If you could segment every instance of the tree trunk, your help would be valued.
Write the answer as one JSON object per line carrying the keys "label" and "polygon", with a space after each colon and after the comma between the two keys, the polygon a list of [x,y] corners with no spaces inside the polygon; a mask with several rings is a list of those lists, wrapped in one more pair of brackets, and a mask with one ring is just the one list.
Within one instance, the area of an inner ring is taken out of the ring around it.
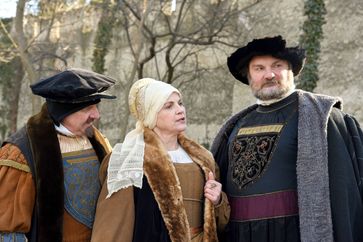
{"label": "tree trunk", "polygon": [[[30,54],[27,49],[28,47],[27,40],[24,33],[23,27],[24,23],[23,24],[24,16],[24,11],[26,0],[18,0],[16,14],[14,21],[14,25],[15,31],[12,31],[12,35],[14,38],[18,46],[17,46],[19,53],[21,61],[29,79],[31,84],[39,79],[38,75],[32,63],[32,59]],[[37,113],[40,109],[40,97],[36,96],[32,96],[32,112],[33,114]]]}
{"label": "tree trunk", "polygon": [[13,70],[19,70],[15,72],[13,80],[11,84],[10,90],[8,90],[8,95],[10,95],[9,104],[9,129],[10,133],[13,133],[17,131],[18,108],[20,94],[21,84],[24,77],[24,72],[22,68],[22,64],[20,59],[16,58],[13,62]]}
{"label": "tree trunk", "polygon": [[[144,43],[143,32],[143,28],[145,20],[149,12],[150,8],[150,7],[153,3],[153,0],[149,1],[150,0],[144,0],[143,3],[143,7],[144,7],[142,16],[140,22],[139,21],[138,32],[139,38],[136,39],[140,40],[136,44],[136,48],[134,56],[134,64],[126,85],[125,86],[125,90],[124,90],[127,95],[123,95],[124,100],[123,103],[127,105],[128,105],[128,94],[134,81],[139,65],[139,60],[140,54],[143,48]],[[129,125],[129,119],[130,113],[129,108],[126,108],[121,123],[120,133],[121,135],[121,140],[123,140],[126,135],[127,129]],[[132,44],[131,42],[130,45]]]}

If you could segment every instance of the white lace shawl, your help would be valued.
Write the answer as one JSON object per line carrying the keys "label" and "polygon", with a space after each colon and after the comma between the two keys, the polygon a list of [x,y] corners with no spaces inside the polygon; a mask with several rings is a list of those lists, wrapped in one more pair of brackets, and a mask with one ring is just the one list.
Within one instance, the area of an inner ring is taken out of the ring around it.
{"label": "white lace shawl", "polygon": [[116,144],[112,152],[109,163],[107,183],[108,193],[107,197],[109,197],[115,192],[123,188],[131,186],[142,187],[143,169],[145,143],[144,140],[144,126],[152,129],[155,127],[158,113],[161,109],[169,97],[174,92],[181,94],[178,90],[169,84],[149,78],[143,78],[133,84],[130,91],[129,98],[129,104],[130,110],[134,117],[138,120],[136,124],[136,128],[128,133],[125,138],[123,143]]}

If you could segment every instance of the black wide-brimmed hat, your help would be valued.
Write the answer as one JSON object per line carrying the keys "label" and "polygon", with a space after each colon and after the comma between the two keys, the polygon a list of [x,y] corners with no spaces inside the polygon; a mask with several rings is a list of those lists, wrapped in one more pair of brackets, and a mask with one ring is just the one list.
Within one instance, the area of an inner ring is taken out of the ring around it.
{"label": "black wide-brimmed hat", "polygon": [[286,60],[291,64],[292,70],[295,76],[298,75],[303,67],[305,60],[305,50],[301,48],[297,47],[286,47],[286,42],[280,35],[275,37],[268,37],[260,39],[255,39],[247,44],[247,45],[238,49],[228,57],[227,62],[228,67],[230,71],[235,78],[243,83],[248,85],[247,71],[250,60],[255,56],[270,55],[276,58]]}
{"label": "black wide-brimmed hat", "polygon": [[117,97],[104,92],[110,87],[115,84],[115,80],[110,77],[91,71],[75,68],[71,68],[52,76],[42,80],[30,86],[33,93],[46,99],[48,111],[56,123],[60,122],[65,117],[70,114],[78,111],[88,106],[100,102],[100,99],[113,99]]}

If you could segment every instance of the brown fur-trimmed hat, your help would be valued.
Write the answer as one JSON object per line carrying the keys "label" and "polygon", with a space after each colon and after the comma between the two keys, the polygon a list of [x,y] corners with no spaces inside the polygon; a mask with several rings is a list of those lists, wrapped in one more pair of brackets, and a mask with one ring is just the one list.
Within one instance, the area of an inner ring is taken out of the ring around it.
{"label": "brown fur-trimmed hat", "polygon": [[291,65],[294,76],[298,75],[303,67],[305,60],[305,50],[301,48],[297,47],[286,47],[286,42],[280,35],[275,37],[268,37],[260,39],[255,39],[247,44],[247,45],[238,49],[228,57],[227,62],[228,67],[230,71],[235,78],[243,83],[248,85],[247,71],[250,60],[255,56],[270,55],[276,58],[281,59],[288,61]]}

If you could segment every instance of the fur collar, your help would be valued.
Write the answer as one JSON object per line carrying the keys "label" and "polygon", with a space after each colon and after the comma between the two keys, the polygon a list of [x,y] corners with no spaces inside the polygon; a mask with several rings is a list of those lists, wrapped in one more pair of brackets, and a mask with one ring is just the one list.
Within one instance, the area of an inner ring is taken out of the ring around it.
{"label": "fur collar", "polygon": [[46,106],[44,105],[40,113],[30,118],[27,124],[27,130],[35,167],[36,199],[35,210],[37,214],[38,224],[38,241],[62,241],[63,211],[64,191],[63,178],[64,176],[63,171],[62,158],[54,125],[48,114]]}
{"label": "fur collar", "polygon": [[314,94],[302,91],[298,91],[299,105],[297,146],[298,144],[296,166],[297,178],[300,231],[301,237],[306,241],[334,241],[330,200],[328,158],[328,150],[327,127],[329,117],[334,106],[341,108],[342,104],[340,99],[327,96]]}
{"label": "fur collar", "polygon": [[[145,150],[144,171],[159,207],[164,221],[170,235],[171,241],[191,241],[188,222],[186,212],[183,203],[183,199],[179,180],[177,176],[175,168],[166,150],[160,140],[154,132],[149,129],[145,129],[144,134],[145,144]],[[209,171],[215,172],[215,168],[212,155],[206,149],[183,135],[179,135],[178,140],[181,145],[191,157],[194,162],[200,166],[203,171],[207,180]],[[204,223],[203,228],[204,232],[203,241],[208,242],[218,241],[216,234],[216,228],[214,206],[208,199],[205,199],[204,210]]]}

